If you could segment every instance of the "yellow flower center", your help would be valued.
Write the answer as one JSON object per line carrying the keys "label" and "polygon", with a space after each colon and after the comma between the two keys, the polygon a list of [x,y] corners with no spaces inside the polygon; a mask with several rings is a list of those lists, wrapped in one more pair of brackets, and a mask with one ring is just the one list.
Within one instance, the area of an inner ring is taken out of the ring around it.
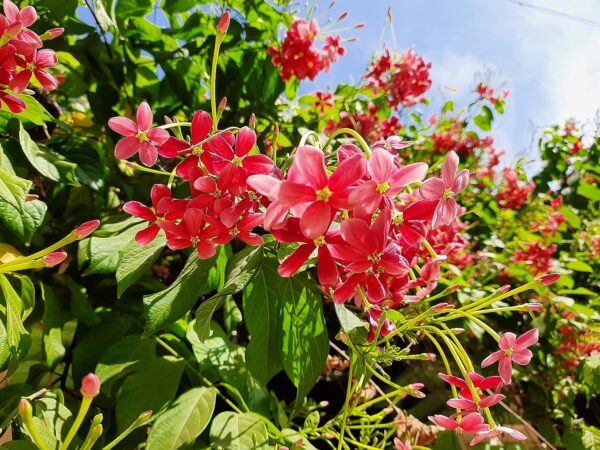
{"label": "yellow flower center", "polygon": [[395,225],[400,225],[404,222],[403,213],[399,212],[395,212],[392,218],[392,223]]}
{"label": "yellow flower center", "polygon": [[235,156],[234,157],[232,161],[233,164],[239,167],[242,167],[243,163],[243,157]]}
{"label": "yellow flower center", "polygon": [[388,181],[384,181],[384,182],[377,184],[376,189],[377,192],[381,194],[385,194],[390,188],[390,185]]}
{"label": "yellow flower center", "polygon": [[369,260],[375,264],[379,262],[381,258],[379,254],[377,253],[372,253],[368,258]]}
{"label": "yellow flower center", "polygon": [[329,200],[333,193],[332,192],[328,187],[324,187],[324,188],[317,191],[316,192],[317,199],[321,201],[326,202]]}
{"label": "yellow flower center", "polygon": [[452,188],[446,188],[444,191],[443,195],[444,199],[454,198],[454,192],[450,189]]}
{"label": "yellow flower center", "polygon": [[36,69],[36,65],[33,63],[30,62],[26,64],[26,70],[34,71]]}
{"label": "yellow flower center", "polygon": [[138,131],[135,137],[137,138],[140,143],[145,142],[149,140],[148,137],[147,132],[143,131],[139,130],[141,131]]}
{"label": "yellow flower center", "polygon": [[319,247],[323,245],[325,245],[326,241],[324,236],[319,236],[313,240],[313,244],[317,247]]}

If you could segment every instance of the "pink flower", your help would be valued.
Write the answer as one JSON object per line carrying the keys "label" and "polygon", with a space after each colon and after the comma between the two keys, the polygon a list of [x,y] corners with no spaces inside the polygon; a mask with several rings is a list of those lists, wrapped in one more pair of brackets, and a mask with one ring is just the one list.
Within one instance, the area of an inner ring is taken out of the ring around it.
{"label": "pink flower", "polygon": [[100,386],[101,384],[99,378],[93,373],[88,373],[82,380],[81,384],[81,388],[80,390],[82,395],[89,397],[95,397],[99,394],[100,390]]}
{"label": "pink flower", "polygon": [[387,318],[384,319],[380,327],[381,317],[384,311],[378,306],[373,306],[367,310],[366,313],[370,326],[368,336],[368,342],[372,342],[376,338],[376,334],[379,329],[380,336],[386,336],[393,332],[396,328],[395,324]]}
{"label": "pink flower", "polygon": [[128,118],[124,117],[114,117],[108,120],[108,125],[113,131],[125,137],[115,145],[115,157],[119,159],[129,159],[138,152],[140,160],[145,166],[149,167],[155,164],[158,157],[159,152],[158,148],[168,140],[169,134],[166,130],[159,128],[152,128],[153,115],[149,106],[146,102],[142,102],[138,108],[135,122]]}
{"label": "pink flower", "polygon": [[341,209],[349,209],[348,196],[352,186],[362,178],[365,172],[365,159],[360,155],[353,156],[340,163],[331,176],[328,176],[325,165],[323,152],[315,147],[304,146],[297,149],[293,165],[289,171],[288,180],[283,181],[279,187],[276,200],[297,212],[300,217],[300,229],[307,238],[315,239],[324,235],[332,222],[335,213]]}
{"label": "pink flower", "polygon": [[496,362],[499,362],[499,374],[504,384],[507,385],[511,384],[512,366],[513,361],[517,364],[523,366],[528,364],[532,358],[532,352],[527,348],[538,342],[539,331],[535,328],[518,337],[513,333],[505,333],[501,338],[499,342],[500,350],[493,353],[482,361],[481,367],[485,368]]}
{"label": "pink flower", "polygon": [[442,415],[429,416],[429,420],[436,425],[449,430],[454,430],[459,429],[463,431],[474,433],[488,431],[488,425],[484,423],[484,418],[478,413],[471,413],[462,417],[460,422]]}
{"label": "pink flower", "polygon": [[447,155],[442,168],[441,178],[431,178],[425,181],[419,188],[419,192],[424,200],[438,201],[438,204],[433,221],[433,227],[441,223],[449,225],[456,219],[459,207],[454,198],[454,196],[466,188],[469,180],[469,173],[466,168],[457,173],[459,159],[457,155],[454,151],[450,151]]}
{"label": "pink flower", "polygon": [[423,180],[427,172],[428,166],[424,163],[414,163],[399,169],[394,163],[394,157],[386,150],[380,147],[375,147],[367,163],[367,171],[370,179],[361,184],[350,193],[348,200],[352,206],[367,215],[371,215],[385,197],[393,197],[399,193],[404,187],[412,183]]}
{"label": "pink flower", "polygon": [[502,426],[498,426],[486,431],[482,431],[476,432],[476,436],[471,440],[470,445],[473,446],[485,440],[505,434],[516,440],[526,440],[527,436],[520,432],[511,428]]}
{"label": "pink flower", "polygon": [[43,257],[43,262],[46,267],[52,267],[57,265],[63,262],[67,257],[67,253],[63,251],[56,251],[50,253]]}
{"label": "pink flower", "polygon": [[167,239],[167,246],[173,250],[177,250],[187,248],[191,246],[195,247],[199,257],[202,259],[207,259],[215,255],[216,251],[214,243],[212,239],[218,235],[220,230],[212,225],[214,222],[210,217],[201,210],[197,208],[188,208],[183,215],[183,220],[177,224],[173,222],[167,221],[158,222],[159,227],[165,231]]}
{"label": "pink flower", "polygon": [[412,448],[409,442],[403,442],[398,438],[394,438],[394,442],[395,450],[412,450]]}
{"label": "pink flower", "polygon": [[[484,377],[476,373],[470,372],[468,375],[474,387],[480,390],[495,389],[500,385],[501,379],[499,376]],[[450,384],[459,388],[460,390],[458,396],[464,399],[472,400],[472,394],[466,381],[460,378],[451,375],[447,375],[442,373],[438,373],[438,377]]]}
{"label": "pink flower", "polygon": [[53,90],[57,88],[58,83],[55,77],[44,70],[55,66],[58,60],[54,51],[47,49],[42,50],[34,50],[32,54],[26,58],[19,56],[16,59],[16,63],[23,69],[16,74],[10,83],[11,89],[17,93],[23,92],[27,87],[33,75],[45,90]]}
{"label": "pink flower", "polygon": [[153,241],[156,237],[161,228],[155,223],[166,219],[172,221],[182,218],[186,207],[186,200],[172,199],[171,191],[167,186],[156,184],[151,188],[151,198],[153,209],[150,208],[137,201],[132,201],[126,202],[123,206],[123,210],[127,213],[150,222],[149,226],[135,234],[135,239],[138,244],[143,246]]}

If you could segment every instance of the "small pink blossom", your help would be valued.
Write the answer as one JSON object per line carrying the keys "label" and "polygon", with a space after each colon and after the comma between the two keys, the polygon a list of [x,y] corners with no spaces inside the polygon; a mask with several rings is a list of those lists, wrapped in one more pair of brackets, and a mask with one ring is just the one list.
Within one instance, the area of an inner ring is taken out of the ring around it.
{"label": "small pink blossom", "polygon": [[101,384],[99,378],[93,373],[88,373],[82,380],[81,384],[81,388],[80,390],[82,395],[89,397],[95,397],[99,394],[100,390],[100,386]]}
{"label": "small pink blossom", "polygon": [[475,437],[471,440],[470,445],[473,446],[485,440],[505,434],[516,440],[523,440],[527,439],[527,436],[520,432],[511,428],[502,426],[498,426],[489,430],[481,431],[477,432]]}
{"label": "small pink blossom", "polygon": [[79,240],[83,239],[93,233],[98,228],[100,224],[100,220],[92,220],[84,223],[78,226],[73,232]]}
{"label": "small pink blossom", "polygon": [[512,362],[522,366],[526,365],[531,361],[533,354],[528,348],[537,342],[539,337],[539,331],[535,328],[518,337],[513,333],[505,333],[501,338],[499,342],[500,350],[493,353],[482,361],[481,367],[485,368],[499,361],[499,374],[504,384],[507,385],[511,384],[512,370]]}
{"label": "small pink blossom", "polygon": [[152,127],[153,115],[149,105],[143,101],[138,108],[136,116],[136,122],[126,117],[114,117],[108,120],[108,124],[111,129],[124,137],[115,145],[115,157],[119,159],[128,159],[138,153],[141,162],[148,167],[153,166],[156,162],[159,152],[159,147],[165,143],[169,138],[169,133],[164,129]]}

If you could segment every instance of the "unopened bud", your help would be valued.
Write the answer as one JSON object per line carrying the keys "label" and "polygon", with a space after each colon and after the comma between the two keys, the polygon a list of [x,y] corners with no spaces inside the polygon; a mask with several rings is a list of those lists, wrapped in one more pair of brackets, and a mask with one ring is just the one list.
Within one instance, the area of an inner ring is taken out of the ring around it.
{"label": "unopened bud", "polygon": [[224,36],[226,34],[230,24],[230,13],[226,10],[221,17],[217,26],[217,31],[218,35]]}
{"label": "unopened bud", "polygon": [[98,228],[100,224],[100,220],[91,220],[80,225],[72,232],[76,235],[78,239],[83,239],[93,233]]}
{"label": "unopened bud", "polygon": [[103,414],[101,413],[97,413],[93,418],[92,422],[91,427],[93,427],[97,425],[102,423],[103,419]]}
{"label": "unopened bud", "polygon": [[254,113],[253,112],[250,116],[249,121],[249,127],[253,130],[255,129],[256,123],[256,117]]}
{"label": "unopened bud", "polygon": [[89,433],[89,435],[87,441],[88,443],[93,445],[99,438],[102,434],[103,430],[103,428],[102,424],[98,424],[96,425],[91,427]]}
{"label": "unopened bud", "polygon": [[423,353],[422,355],[424,360],[429,361],[435,361],[436,359],[436,355],[432,353]]}
{"label": "unopened bud", "polygon": [[35,194],[27,194],[25,197],[25,201],[28,202],[36,200],[40,197],[39,196]]}
{"label": "unopened bud", "polygon": [[18,405],[18,412],[22,420],[25,421],[31,420],[32,414],[32,406],[30,402],[25,398],[21,398]]}
{"label": "unopened bud", "polygon": [[82,379],[81,388],[81,394],[85,396],[94,398],[99,394],[100,390],[100,381],[98,377],[93,373],[89,373]]}
{"label": "unopened bud", "polygon": [[66,259],[67,255],[67,253],[63,251],[56,251],[50,253],[43,257],[43,262],[46,267],[52,267],[57,265],[61,263]]}
{"label": "unopened bud", "polygon": [[64,28],[51,28],[53,29],[48,30],[39,37],[43,40],[49,40],[54,39],[60,36],[64,33]]}
{"label": "unopened bud", "polygon": [[223,97],[220,102],[218,106],[218,110],[220,114],[221,113],[226,109],[227,105],[227,98],[225,97]]}
{"label": "unopened bud", "polygon": [[421,390],[426,386],[422,383],[413,383],[408,386],[413,390]]}
{"label": "unopened bud", "polygon": [[319,405],[320,407],[325,408],[329,406],[329,402],[324,400],[319,403]]}
{"label": "unopened bud", "polygon": [[456,335],[461,334],[466,330],[464,328],[456,327],[451,329],[451,332]]}
{"label": "unopened bud", "polygon": [[540,312],[544,310],[544,306],[541,303],[535,302],[531,303],[528,303],[527,306],[529,310],[529,311],[536,312]]}
{"label": "unopened bud", "polygon": [[330,433],[326,433],[325,436],[325,438],[331,440],[335,438],[335,436],[334,435]]}
{"label": "unopened bud", "polygon": [[448,293],[449,292],[454,292],[459,290],[460,289],[460,285],[458,284],[454,284],[447,288]]}
{"label": "unopened bud", "polygon": [[560,274],[555,273],[551,273],[538,278],[539,283],[543,285],[550,285],[557,281],[560,277]]}
{"label": "unopened bud", "polygon": [[165,115],[164,117],[163,115],[163,117],[165,124],[169,124],[173,123],[172,119],[169,117]]}
{"label": "unopened bud", "polygon": [[440,303],[433,306],[434,311],[442,311],[448,309],[454,309],[455,307],[456,306],[445,302],[444,303]]}
{"label": "unopened bud", "polygon": [[143,422],[147,420],[152,416],[153,412],[152,410],[148,410],[143,412],[138,416],[137,421],[139,422]]}
{"label": "unopened bud", "polygon": [[511,289],[511,286],[507,284],[500,287],[497,292],[500,294],[503,294],[507,292]]}
{"label": "unopened bud", "polygon": [[358,24],[353,28],[357,29],[361,29],[365,27],[365,24],[363,23],[359,23],[361,24]]}
{"label": "unopened bud", "polygon": [[348,12],[345,12],[343,13],[338,17],[337,22],[340,22],[347,18],[349,14]]}

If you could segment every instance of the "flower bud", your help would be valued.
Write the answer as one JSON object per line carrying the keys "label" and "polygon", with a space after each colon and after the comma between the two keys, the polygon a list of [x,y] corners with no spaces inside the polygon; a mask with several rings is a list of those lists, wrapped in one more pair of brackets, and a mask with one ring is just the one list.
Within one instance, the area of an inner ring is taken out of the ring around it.
{"label": "flower bud", "polygon": [[321,401],[319,404],[320,407],[325,408],[329,406],[329,402],[324,400],[325,401]]}
{"label": "flower bud", "polygon": [[46,267],[52,267],[57,265],[61,263],[66,259],[67,255],[67,253],[63,251],[56,251],[50,253],[43,257],[43,262]]}
{"label": "flower bud", "polygon": [[461,334],[466,330],[464,328],[456,327],[451,329],[452,333],[456,335]]}
{"label": "flower bud", "polygon": [[221,17],[219,22],[217,26],[217,34],[223,36],[226,34],[230,24],[230,15],[229,11],[225,11]]}
{"label": "flower bud", "polygon": [[422,383],[413,383],[408,386],[413,390],[421,390],[426,386]]}
{"label": "flower bud", "polygon": [[555,282],[560,278],[560,274],[554,273],[550,273],[552,274],[547,274],[542,276],[538,279],[539,283],[546,286],[549,285],[553,284]]}
{"label": "flower bud", "polygon": [[48,30],[43,34],[39,37],[43,40],[49,40],[54,39],[60,36],[64,33],[64,28],[53,28],[49,30]]}
{"label": "flower bud", "polygon": [[152,416],[153,412],[152,410],[148,410],[141,413],[136,420],[138,422],[143,422],[147,420]]}
{"label": "flower bud", "polygon": [[28,202],[36,200],[40,197],[39,196],[35,194],[27,194],[25,197],[25,201]]}
{"label": "flower bud", "polygon": [[253,112],[250,116],[249,121],[249,129],[250,127],[253,131],[255,129],[256,121],[256,117],[254,113]]}
{"label": "flower bud", "polygon": [[98,228],[100,224],[100,220],[92,220],[79,225],[73,232],[79,240],[83,239],[93,233]]}
{"label": "flower bud", "polygon": [[337,22],[340,22],[347,18],[349,14],[348,12],[345,12],[343,13],[338,17]]}
{"label": "flower bud", "polygon": [[219,114],[223,112],[226,108],[227,104],[227,98],[225,97],[223,97],[220,102],[218,106],[218,108]]}
{"label": "flower bud", "polygon": [[454,309],[456,305],[452,305],[448,303],[444,302],[445,303],[440,303],[433,306],[433,310],[438,312],[441,311],[448,309]]}
{"label": "flower bud", "polygon": [[32,414],[32,406],[30,402],[25,398],[21,398],[18,405],[18,412],[22,420],[25,421],[31,420]]}
{"label": "flower bud", "polygon": [[529,311],[536,312],[540,312],[544,310],[544,306],[540,303],[536,302],[532,302],[527,304]]}
{"label": "flower bud", "polygon": [[99,394],[100,390],[100,380],[96,375],[92,373],[88,373],[82,380],[81,387],[81,394],[85,396],[94,398]]}
{"label": "flower bud", "polygon": [[509,291],[511,287],[511,286],[507,284],[508,285],[504,285],[499,288],[498,291],[499,294],[503,294]]}

